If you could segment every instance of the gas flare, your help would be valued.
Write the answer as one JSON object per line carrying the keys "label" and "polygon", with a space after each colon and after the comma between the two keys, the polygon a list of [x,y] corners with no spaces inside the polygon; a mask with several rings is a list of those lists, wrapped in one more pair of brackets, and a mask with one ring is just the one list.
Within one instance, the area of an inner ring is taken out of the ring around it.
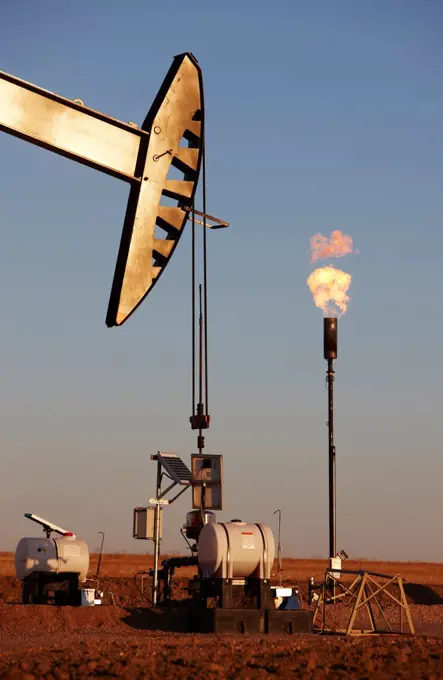
{"label": "gas flare", "polygon": [[319,233],[314,235],[310,240],[311,252],[311,263],[313,263],[320,259],[326,259],[342,257],[353,252],[353,240],[351,236],[343,233],[339,230],[334,230],[331,234],[330,238]]}
{"label": "gas flare", "polygon": [[307,284],[314,298],[315,305],[323,311],[326,316],[335,316],[340,317],[346,312],[349,299],[347,292],[351,283],[351,275],[343,271],[336,269],[332,266],[326,266],[313,271],[307,280]]}

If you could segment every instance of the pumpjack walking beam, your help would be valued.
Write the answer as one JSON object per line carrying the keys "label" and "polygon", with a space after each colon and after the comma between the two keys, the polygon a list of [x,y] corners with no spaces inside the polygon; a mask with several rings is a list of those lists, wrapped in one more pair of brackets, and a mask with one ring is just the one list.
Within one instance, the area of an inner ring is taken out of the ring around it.
{"label": "pumpjack walking beam", "polygon": [[[193,403],[192,428],[199,430],[198,446],[200,453],[204,445],[202,430],[209,426],[207,364],[207,283],[206,228],[219,229],[230,225],[206,213],[206,189],[203,80],[200,65],[190,52],[175,57],[140,129],[135,123],[125,123],[86,107],[80,99],[70,100],[0,71],[0,129],[8,133],[129,183],[130,191],[106,318],[107,327],[122,325],[150,292],[167,265],[178,243],[187,220],[192,218],[193,354]],[[203,307],[200,313],[200,395],[196,411],[195,402],[195,222],[203,224]],[[195,198],[201,167],[203,176],[203,211],[195,210]],[[183,174],[183,179],[169,178],[171,165]],[[203,358],[204,362],[205,400],[202,396]],[[175,205],[161,203],[163,197],[175,201]]]}
{"label": "pumpjack walking beam", "polygon": [[[202,73],[199,64],[191,53],[176,56],[141,127],[120,121],[87,107],[78,98],[72,101],[0,71],[0,130],[52,151],[129,183],[131,187],[106,320],[108,327],[121,325],[134,311],[156,283],[167,265],[178,242],[194,201],[202,161],[204,130],[204,107]],[[183,179],[167,179],[171,165],[183,172]],[[161,205],[163,195],[176,201],[176,205]]]}

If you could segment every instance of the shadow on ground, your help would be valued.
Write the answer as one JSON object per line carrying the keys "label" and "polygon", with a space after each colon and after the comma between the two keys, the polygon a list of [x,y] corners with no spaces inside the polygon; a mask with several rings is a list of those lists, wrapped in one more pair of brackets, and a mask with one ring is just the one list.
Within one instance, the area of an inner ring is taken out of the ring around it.
{"label": "shadow on ground", "polygon": [[435,605],[443,605],[443,599],[440,593],[432,587],[416,583],[404,583],[404,589],[407,596],[413,604],[430,606]]}
{"label": "shadow on ground", "polygon": [[140,630],[165,631],[174,633],[183,633],[189,631],[189,611],[181,607],[161,608],[146,608],[126,608],[127,615],[121,619],[122,622],[135,629]]}

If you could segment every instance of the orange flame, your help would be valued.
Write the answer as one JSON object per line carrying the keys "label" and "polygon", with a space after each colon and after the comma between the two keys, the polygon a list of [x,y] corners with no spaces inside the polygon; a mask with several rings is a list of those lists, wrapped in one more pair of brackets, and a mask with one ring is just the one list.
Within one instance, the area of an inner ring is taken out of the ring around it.
{"label": "orange flame", "polygon": [[332,231],[330,239],[320,233],[314,235],[310,240],[311,250],[311,261],[312,263],[320,259],[325,259],[342,257],[353,252],[353,240],[351,236],[344,234],[339,230]]}
{"label": "orange flame", "polygon": [[337,269],[331,266],[327,266],[313,271],[307,280],[307,284],[310,289],[314,299],[315,305],[323,311],[326,316],[341,316],[346,312],[349,299],[347,292],[351,283],[351,276],[347,273]]}

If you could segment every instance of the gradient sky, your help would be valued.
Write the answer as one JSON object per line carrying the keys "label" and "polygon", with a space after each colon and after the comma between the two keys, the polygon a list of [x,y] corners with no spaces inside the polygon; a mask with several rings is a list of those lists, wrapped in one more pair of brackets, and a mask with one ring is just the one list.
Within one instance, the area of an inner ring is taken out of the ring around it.
{"label": "gradient sky", "polygon": [[[283,553],[292,556],[327,556],[327,450],[325,368],[322,352],[322,314],[314,305],[305,281],[310,273],[309,238],[338,228],[352,235],[359,253],[339,262],[353,277],[349,310],[339,323],[339,358],[336,363],[336,426],[338,517],[338,545],[351,556],[384,559],[443,561],[441,534],[443,461],[442,451],[443,215],[443,8],[440,0],[352,0],[205,2],[110,0],[35,3],[30,0],[3,0],[0,27],[0,69],[120,119],[141,123],[175,54],[191,50],[203,68],[207,114],[208,211],[231,222],[230,230],[209,233],[210,430],[205,451],[224,455],[224,520],[236,517],[275,524],[274,509],[282,508]],[[190,455],[197,441],[190,429],[190,230],[184,235],[161,282],[125,326],[107,330],[104,321],[128,192],[128,185],[9,136],[0,133],[0,210],[3,242],[0,252],[1,328],[0,450],[0,549],[13,550],[20,537],[39,533],[22,515],[32,511],[74,531],[94,550],[100,543],[97,531],[105,531],[107,551],[152,551],[152,543],[132,540],[132,508],[146,503],[154,491],[155,467],[148,457],[159,449]],[[191,501],[187,494],[166,511],[164,550],[180,550],[185,546],[178,532]]]}

